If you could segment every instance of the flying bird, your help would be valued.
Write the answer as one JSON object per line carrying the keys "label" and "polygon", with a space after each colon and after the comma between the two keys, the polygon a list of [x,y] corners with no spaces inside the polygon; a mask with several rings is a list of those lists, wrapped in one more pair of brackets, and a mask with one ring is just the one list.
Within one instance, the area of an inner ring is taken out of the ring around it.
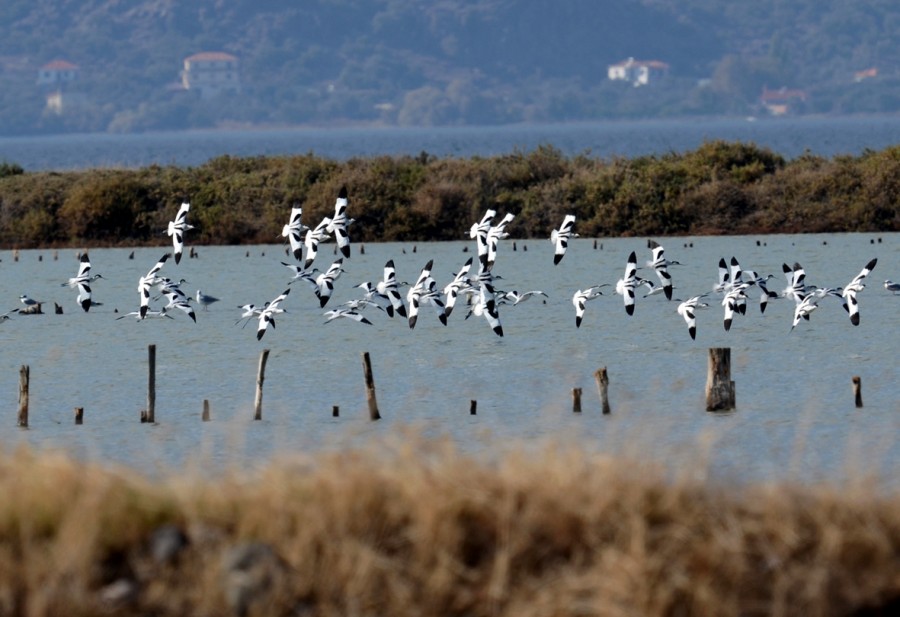
{"label": "flying bird", "polygon": [[633,250],[630,254],[626,265],[624,277],[616,282],[616,293],[622,295],[626,312],[629,316],[633,315],[635,302],[635,288],[637,284],[636,272],[637,270],[636,259],[636,255]]}
{"label": "flying bird", "polygon": [[270,325],[275,329],[275,323],[274,316],[285,311],[279,307],[290,292],[290,287],[271,301],[267,303],[259,313],[259,318],[257,333],[257,340],[261,340]]}
{"label": "flying bird", "polygon": [[865,287],[865,279],[874,268],[877,262],[877,258],[872,258],[865,266],[851,281],[848,285],[844,287],[842,294],[843,298],[843,308],[848,312],[851,323],[855,326],[858,326],[860,322],[859,307],[857,296]]}
{"label": "flying bird", "polygon": [[580,237],[573,230],[576,217],[572,214],[566,214],[559,229],[555,229],[551,231],[550,241],[554,243],[555,247],[554,258],[554,265],[558,265],[565,255],[567,248],[569,239]]}
{"label": "flying bird", "polygon": [[326,230],[330,233],[334,234],[335,240],[340,251],[344,258],[350,258],[350,253],[349,246],[350,242],[347,228],[349,224],[353,222],[353,219],[348,219],[346,212],[348,201],[348,195],[346,187],[342,187],[336,200],[334,216],[326,226]]}
{"label": "flying bird", "polygon": [[298,261],[302,261],[302,251],[304,244],[303,232],[309,228],[301,223],[302,211],[302,206],[292,206],[289,222],[282,229],[281,236],[288,238],[293,257]]}
{"label": "flying bird", "polygon": [[176,265],[180,262],[181,257],[184,245],[184,234],[186,231],[194,228],[194,226],[187,223],[187,216],[190,209],[190,202],[183,202],[180,207],[174,221],[168,222],[167,234],[172,237],[173,245],[173,251]]}

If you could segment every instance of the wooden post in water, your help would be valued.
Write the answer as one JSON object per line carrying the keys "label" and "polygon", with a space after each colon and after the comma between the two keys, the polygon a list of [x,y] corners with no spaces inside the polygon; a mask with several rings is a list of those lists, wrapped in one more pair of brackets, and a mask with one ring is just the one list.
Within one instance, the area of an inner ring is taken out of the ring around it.
{"label": "wooden post in water", "polygon": [[77,425],[83,425],[83,420],[84,408],[82,407],[74,407],[74,423]]}
{"label": "wooden post in water", "polygon": [[863,403],[861,391],[861,377],[859,376],[852,377],[852,382],[856,408],[863,408]]}
{"label": "wooden post in water", "polygon": [[28,428],[29,401],[30,367],[27,365],[22,365],[20,369],[19,390],[19,405],[18,410],[17,425],[24,428]]}
{"label": "wooden post in water", "polygon": [[210,420],[210,405],[208,399],[204,399],[202,406],[202,422],[206,422]]}
{"label": "wooden post in water", "polygon": [[262,404],[263,388],[265,368],[270,350],[265,348],[261,353],[259,361],[256,385],[255,404],[254,420],[262,420]]}
{"label": "wooden post in water", "polygon": [[595,371],[594,375],[597,385],[602,408],[602,413],[607,416],[611,411],[608,399],[608,388],[609,380],[606,366]]}
{"label": "wooden post in water", "polygon": [[470,400],[470,415],[477,415],[477,400]]}
{"label": "wooden post in water", "polygon": [[147,406],[146,413],[142,415],[141,422],[155,423],[155,386],[156,352],[156,345],[151,343],[148,347],[148,383]]}
{"label": "wooden post in water", "polygon": [[339,406],[337,405],[333,405],[332,412],[332,417],[339,417]]}
{"label": "wooden post in water", "polygon": [[374,380],[371,366],[370,357],[368,352],[363,352],[362,356],[364,371],[364,375],[370,420],[379,420],[381,417],[378,410],[376,396]]}
{"label": "wooden post in water", "polygon": [[735,400],[735,384],[731,379],[730,367],[731,363],[730,348],[710,348],[708,358],[708,372],[706,388],[706,411],[725,411],[734,409],[736,405]]}
{"label": "wooden post in water", "polygon": [[572,392],[573,406],[572,412],[576,413],[581,413],[582,411],[581,402],[582,388],[573,388]]}

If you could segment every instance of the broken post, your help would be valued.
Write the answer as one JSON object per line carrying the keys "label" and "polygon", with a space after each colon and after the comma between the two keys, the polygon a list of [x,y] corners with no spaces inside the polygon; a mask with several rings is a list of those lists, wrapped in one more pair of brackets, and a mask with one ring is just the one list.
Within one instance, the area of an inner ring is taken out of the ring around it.
{"label": "broken post", "polygon": [[333,405],[332,412],[332,417],[339,417],[339,405]]}
{"label": "broken post", "polygon": [[265,368],[270,350],[265,348],[261,353],[259,361],[256,385],[255,404],[254,420],[262,420],[262,404],[263,388]]}
{"label": "broken post", "polygon": [[142,414],[141,422],[155,423],[155,379],[156,357],[156,345],[151,343],[148,347],[148,384],[147,407],[145,414]]}
{"label": "broken post", "polygon": [[582,409],[581,406],[581,402],[582,388],[573,388],[572,392],[573,406],[572,411],[576,413],[581,413]]}
{"label": "broken post", "polygon": [[863,408],[863,403],[861,391],[861,376],[852,376],[852,382],[856,408]]}
{"label": "broken post", "polygon": [[369,353],[364,351],[362,355],[364,370],[364,374],[370,420],[379,420],[381,417],[377,405],[374,381]]}
{"label": "broken post", "polygon": [[602,408],[602,412],[605,416],[611,413],[610,406],[608,400],[608,388],[609,380],[606,366],[596,370],[594,375],[597,385]]}
{"label": "broken post", "polygon": [[210,405],[208,399],[204,399],[202,406],[202,421],[206,422],[210,420]]}
{"label": "broken post", "polygon": [[28,428],[29,394],[30,369],[28,365],[22,365],[20,369],[19,390],[19,402],[17,424],[19,427]]}
{"label": "broken post", "polygon": [[74,423],[77,425],[83,425],[83,420],[84,408],[82,407],[74,407]]}
{"label": "broken post", "polygon": [[470,415],[476,415],[477,413],[477,400],[470,400]]}
{"label": "broken post", "polygon": [[735,408],[735,384],[731,379],[730,369],[731,363],[730,348],[710,348],[708,358],[708,372],[706,388],[706,411],[727,411]]}

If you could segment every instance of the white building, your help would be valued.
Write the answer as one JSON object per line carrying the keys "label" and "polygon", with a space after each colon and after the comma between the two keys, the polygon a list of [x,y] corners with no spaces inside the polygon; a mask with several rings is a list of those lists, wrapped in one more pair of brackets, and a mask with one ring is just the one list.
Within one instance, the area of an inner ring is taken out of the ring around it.
{"label": "white building", "polygon": [[608,79],[613,80],[621,80],[630,82],[636,87],[644,85],[648,85],[652,81],[660,78],[667,74],[669,67],[667,63],[655,60],[647,61],[638,61],[633,58],[630,58],[622,62],[608,66]]}
{"label": "white building", "polygon": [[63,84],[70,83],[76,80],[80,70],[78,66],[65,60],[56,59],[40,67],[37,77],[37,84],[43,86],[59,86]]}
{"label": "white building", "polygon": [[230,54],[222,52],[199,52],[184,59],[181,75],[181,82],[184,90],[198,90],[202,99],[214,98],[223,94],[236,94],[240,92],[241,88],[238,66],[238,58]]}

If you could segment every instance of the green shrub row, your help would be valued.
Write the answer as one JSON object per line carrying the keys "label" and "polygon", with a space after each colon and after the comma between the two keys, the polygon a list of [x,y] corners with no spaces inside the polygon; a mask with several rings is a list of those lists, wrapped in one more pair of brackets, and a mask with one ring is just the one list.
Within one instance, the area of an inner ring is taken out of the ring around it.
{"label": "green shrub row", "polygon": [[135,170],[105,169],[65,172],[28,172],[6,162],[0,175],[0,243],[5,248],[155,244],[182,200],[190,200],[195,244],[271,243],[276,240],[293,204],[302,204],[304,223],[313,225],[332,212],[336,194],[344,184],[350,195],[351,236],[358,241],[417,241],[462,239],[487,208],[518,215],[508,230],[514,238],[546,238],[567,212],[577,215],[577,232],[587,237],[819,232],[892,231],[900,230],[900,147],[829,159],[807,154],[789,161],[767,149],[750,144],[713,141],[683,154],[605,159],[581,155],[568,157],[550,146],[491,157],[439,158],[423,153],[418,156],[356,158],[341,162],[312,155],[240,158],[221,156],[196,167],[152,166]]}

